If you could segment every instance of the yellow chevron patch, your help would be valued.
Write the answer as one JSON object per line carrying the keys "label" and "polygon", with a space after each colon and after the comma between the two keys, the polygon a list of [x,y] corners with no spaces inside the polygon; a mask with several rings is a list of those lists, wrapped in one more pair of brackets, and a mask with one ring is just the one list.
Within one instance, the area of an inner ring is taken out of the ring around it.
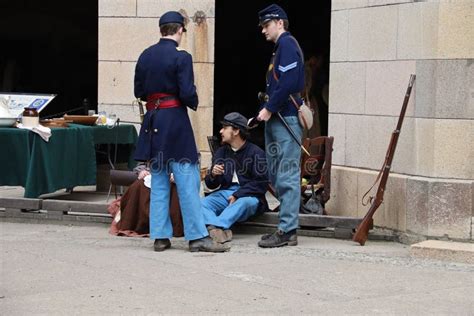
{"label": "yellow chevron patch", "polygon": [[186,51],[186,50],[178,46],[176,48],[177,51]]}

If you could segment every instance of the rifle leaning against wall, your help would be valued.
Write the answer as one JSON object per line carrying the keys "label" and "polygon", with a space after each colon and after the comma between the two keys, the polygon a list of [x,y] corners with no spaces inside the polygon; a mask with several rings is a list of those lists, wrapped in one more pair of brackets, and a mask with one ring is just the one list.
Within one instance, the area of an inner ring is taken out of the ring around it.
{"label": "rifle leaning against wall", "polygon": [[413,73],[410,78],[398,122],[396,129],[392,133],[391,138],[383,166],[382,167],[373,186],[369,190],[366,194],[370,191],[380,178],[380,181],[375,198],[376,199],[371,200],[372,203],[367,213],[364,217],[362,221],[358,226],[352,240],[357,242],[363,246],[368,238],[368,233],[373,216],[375,212],[382,203],[386,184],[388,179],[393,158],[397,144],[401,129],[411,92],[416,77]]}

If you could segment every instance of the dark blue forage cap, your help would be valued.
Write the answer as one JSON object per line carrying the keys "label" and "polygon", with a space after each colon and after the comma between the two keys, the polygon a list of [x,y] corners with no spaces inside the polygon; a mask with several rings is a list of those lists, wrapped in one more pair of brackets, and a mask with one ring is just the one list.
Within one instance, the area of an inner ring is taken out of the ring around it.
{"label": "dark blue forage cap", "polygon": [[232,126],[232,127],[240,129],[244,131],[247,131],[247,118],[245,117],[241,114],[237,112],[231,112],[224,116],[224,118],[221,122],[222,125],[227,126]]}
{"label": "dark blue forage cap", "polygon": [[183,27],[183,31],[186,32],[186,30],[184,22],[184,17],[179,12],[173,11],[169,11],[164,14],[163,14],[159,20],[159,25],[160,27],[165,24],[173,23],[177,23],[182,25]]}
{"label": "dark blue forage cap", "polygon": [[283,19],[288,20],[288,17],[285,11],[279,6],[275,4],[271,4],[271,5],[259,11],[259,21],[260,25],[261,25],[271,20],[276,19]]}

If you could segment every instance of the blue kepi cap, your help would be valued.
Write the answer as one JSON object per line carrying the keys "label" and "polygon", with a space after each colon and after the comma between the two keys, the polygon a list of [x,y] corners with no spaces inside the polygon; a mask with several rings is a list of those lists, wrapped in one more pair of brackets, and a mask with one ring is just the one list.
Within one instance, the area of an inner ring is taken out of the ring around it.
{"label": "blue kepi cap", "polygon": [[271,4],[271,5],[259,11],[259,21],[260,25],[261,25],[271,20],[278,19],[276,20],[281,19],[288,20],[288,17],[285,11],[279,6],[275,4]]}
{"label": "blue kepi cap", "polygon": [[184,18],[182,14],[178,12],[174,11],[169,11],[164,14],[163,14],[159,20],[159,25],[160,27],[165,24],[174,23],[181,24],[183,27],[183,31],[186,32],[186,30],[184,22]]}

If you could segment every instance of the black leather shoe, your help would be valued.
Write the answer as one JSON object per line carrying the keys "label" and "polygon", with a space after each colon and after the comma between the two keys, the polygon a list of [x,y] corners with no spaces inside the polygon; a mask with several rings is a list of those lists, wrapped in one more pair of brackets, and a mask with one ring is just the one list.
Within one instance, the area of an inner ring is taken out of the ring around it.
{"label": "black leather shoe", "polygon": [[269,238],[274,234],[272,233],[267,233],[269,234],[265,234],[261,236],[261,240],[264,240]]}
{"label": "black leather shoe", "polygon": [[200,251],[205,252],[225,252],[230,250],[229,246],[217,243],[208,236],[200,239],[189,241],[189,248],[191,252],[196,252]]}
{"label": "black leather shoe", "polygon": [[258,242],[258,246],[265,248],[270,248],[286,246],[296,246],[298,242],[297,243],[297,238],[296,229],[286,233],[278,229],[276,232],[270,235],[266,235],[262,236],[262,239]]}
{"label": "black leather shoe", "polygon": [[154,246],[154,251],[159,252],[161,252],[171,247],[171,243],[169,239],[155,239]]}

